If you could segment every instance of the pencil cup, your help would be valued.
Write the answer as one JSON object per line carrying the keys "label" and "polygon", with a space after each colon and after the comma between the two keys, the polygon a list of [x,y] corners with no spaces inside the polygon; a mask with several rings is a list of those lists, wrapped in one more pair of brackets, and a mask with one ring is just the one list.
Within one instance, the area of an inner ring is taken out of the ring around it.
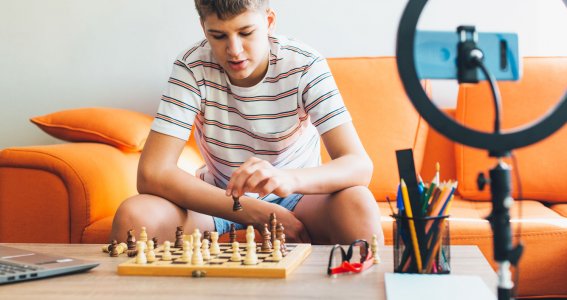
{"label": "pencil cup", "polygon": [[399,273],[447,274],[450,273],[450,240],[448,216],[429,217],[417,218],[409,218],[405,216],[393,215],[394,220],[393,224],[394,246],[394,272]]}

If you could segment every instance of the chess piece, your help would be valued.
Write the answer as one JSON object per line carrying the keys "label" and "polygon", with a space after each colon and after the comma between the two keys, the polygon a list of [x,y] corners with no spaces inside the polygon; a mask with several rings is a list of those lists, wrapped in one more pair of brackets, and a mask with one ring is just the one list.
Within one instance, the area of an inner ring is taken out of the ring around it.
{"label": "chess piece", "polygon": [[171,247],[171,246],[169,241],[165,241],[163,245],[164,249],[163,248],[162,260],[165,261],[170,261],[172,260]]}
{"label": "chess piece", "polygon": [[134,231],[133,229],[129,229],[127,233],[127,244],[128,250],[136,250],[136,240],[134,236]]}
{"label": "chess piece", "polygon": [[282,254],[285,256],[287,252],[287,248],[285,244],[285,238],[284,227],[282,223],[279,223],[277,227],[276,234],[276,239],[279,240],[280,240],[281,246],[280,246]]}
{"label": "chess piece", "polygon": [[231,244],[235,242],[236,240],[236,232],[235,225],[236,224],[232,223],[230,225],[229,237],[229,241]]}
{"label": "chess piece", "polygon": [[189,252],[191,250],[191,246],[189,242],[188,241],[184,241],[183,244],[183,251],[182,256],[176,261],[185,262],[190,262],[192,256],[192,252],[193,251]]}
{"label": "chess piece", "polygon": [[243,208],[239,200],[239,197],[232,196],[233,202],[234,200],[233,208],[233,212],[242,211],[243,209]]}
{"label": "chess piece", "polygon": [[152,240],[154,244],[154,249],[156,249],[158,245],[158,241],[157,237],[153,237]]}
{"label": "chess piece", "polygon": [[218,241],[219,235],[218,237],[218,232],[214,231],[212,232],[211,233],[211,239],[212,241],[210,249],[210,254],[215,256],[220,254],[220,247]]}
{"label": "chess piece", "polygon": [[145,242],[141,241],[138,241],[137,243],[137,247],[136,264],[146,264],[147,262],[146,254],[145,253]]}
{"label": "chess piece", "polygon": [[258,264],[258,257],[256,253],[256,244],[252,239],[252,242],[248,243],[247,246],[247,250],[246,255],[244,260],[244,264],[247,265],[254,265]]}
{"label": "chess piece", "polygon": [[203,239],[205,239],[209,240],[210,243],[211,241],[211,232],[207,230],[205,231],[204,231],[203,235]]}
{"label": "chess piece", "polygon": [[271,242],[273,245],[276,239],[277,223],[276,215],[275,213],[271,213],[270,216],[270,226],[271,238]]}
{"label": "chess piece", "polygon": [[110,245],[109,252],[109,256],[114,257],[118,257],[120,253],[119,252],[118,247],[119,247],[116,240],[113,240]]}
{"label": "chess piece", "polygon": [[378,253],[378,244],[377,237],[375,234],[372,236],[371,249],[374,259],[373,260],[373,264],[378,264],[382,261],[381,260]]}
{"label": "chess piece", "polygon": [[182,248],[183,246],[183,226],[177,226],[176,233],[176,239],[174,245],[175,248]]}
{"label": "chess piece", "polygon": [[200,233],[197,228],[194,233],[193,254],[192,252],[191,263],[194,265],[203,265],[204,263],[203,256],[201,250],[201,246]]}
{"label": "chess piece", "polygon": [[146,259],[148,263],[153,263],[156,259],[155,253],[154,250],[154,245],[152,240],[148,240],[147,242],[147,246]]}
{"label": "chess piece", "polygon": [[120,244],[119,242],[117,249],[119,254],[121,254],[125,252],[126,252],[127,248],[127,244],[123,242],[121,242]]}
{"label": "chess piece", "polygon": [[268,225],[266,224],[264,224],[262,233],[263,241],[261,247],[261,252],[270,252],[272,248],[271,239],[271,234],[269,230],[268,229]]}
{"label": "chess piece", "polygon": [[203,259],[205,261],[207,261],[211,259],[211,256],[209,248],[209,240],[207,239],[203,239],[202,244],[201,250]]}
{"label": "chess piece", "polygon": [[283,257],[281,250],[280,240],[276,240],[274,243],[274,249],[272,253],[271,259],[274,261],[279,262]]}
{"label": "chess piece", "polygon": [[251,246],[250,245],[254,243],[255,246],[255,233],[254,228],[252,225],[248,225],[246,231],[246,238],[247,248]]}
{"label": "chess piece", "polygon": [[148,237],[146,231],[146,227],[141,227],[141,233],[140,231],[139,241],[146,242],[147,242]]}
{"label": "chess piece", "polygon": [[230,261],[235,262],[240,262],[242,259],[239,250],[239,243],[235,241],[235,242],[232,243],[232,254],[230,260]]}

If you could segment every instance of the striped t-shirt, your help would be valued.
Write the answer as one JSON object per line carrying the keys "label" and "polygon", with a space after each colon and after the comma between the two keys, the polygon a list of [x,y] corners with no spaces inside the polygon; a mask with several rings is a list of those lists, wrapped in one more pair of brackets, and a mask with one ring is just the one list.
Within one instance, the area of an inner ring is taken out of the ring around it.
{"label": "striped t-shirt", "polygon": [[[185,140],[189,138],[194,127],[196,142],[206,164],[195,173],[199,178],[220,188],[225,188],[233,171],[252,156],[268,161],[277,168],[292,169],[314,167],[321,165],[319,135],[351,120],[326,61],[319,53],[299,42],[280,36],[274,36],[270,39],[270,56],[268,70],[262,81],[252,87],[240,87],[232,85],[223,69],[214,58],[209,44],[206,39],[181,53],[176,60],[165,92],[161,100],[152,130]],[[268,195],[264,200],[269,200],[275,195]],[[248,196],[257,197],[249,192]]]}

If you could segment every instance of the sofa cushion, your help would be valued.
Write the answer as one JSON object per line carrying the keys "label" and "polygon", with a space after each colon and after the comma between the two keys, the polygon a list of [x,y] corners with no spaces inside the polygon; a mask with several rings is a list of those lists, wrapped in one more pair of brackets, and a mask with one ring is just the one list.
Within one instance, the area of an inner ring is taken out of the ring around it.
{"label": "sofa cushion", "polygon": [[[395,197],[396,192],[399,181],[395,151],[400,149],[413,148],[416,171],[421,169],[424,153],[428,127],[425,121],[421,119],[409,100],[398,76],[395,57],[368,57],[366,58],[329,58],[328,62],[346,106],[353,118],[353,123],[364,146],[374,165],[374,173],[369,187],[377,201],[384,201],[386,196]],[[329,161],[326,151],[322,151],[324,161]]]}
{"label": "sofa cushion", "polygon": [[29,120],[35,124],[44,131],[54,137],[64,140],[74,142],[97,142],[111,145],[118,148],[123,151],[133,152],[137,152],[141,151],[151,127],[152,117],[141,113],[127,110],[112,108],[81,108],[77,109],[65,110],[41,116],[34,117]]}
{"label": "sofa cushion", "polygon": [[[532,122],[540,118],[556,104],[565,92],[567,85],[567,57],[533,57],[524,59],[523,78],[518,82],[499,82],[502,99],[502,130],[515,128]],[[523,198],[542,200],[552,202],[567,202],[567,186],[564,181],[567,176],[567,156],[563,153],[567,145],[567,127],[564,127],[543,141],[514,151],[518,162],[517,168],[520,174]],[[492,125],[494,117],[494,112],[490,90],[486,83],[475,85],[468,85],[460,87],[456,116],[457,120],[468,127],[487,132],[492,132]],[[487,151],[456,145],[456,162],[457,178],[459,182],[458,191],[463,198],[474,200],[490,200],[490,195],[488,187],[482,192],[478,191],[476,184],[476,178],[479,171],[485,172],[494,167],[495,159],[488,157]],[[513,177],[513,197],[518,197],[518,185],[517,178]],[[509,159],[508,164],[513,167]]]}

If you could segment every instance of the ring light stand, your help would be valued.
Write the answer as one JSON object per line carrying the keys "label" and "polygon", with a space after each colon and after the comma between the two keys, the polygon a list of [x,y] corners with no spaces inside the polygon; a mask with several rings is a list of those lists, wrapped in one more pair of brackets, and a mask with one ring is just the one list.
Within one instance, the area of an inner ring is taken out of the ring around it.
{"label": "ring light stand", "polygon": [[[474,27],[462,26],[457,29],[462,39],[458,45],[458,57],[457,62],[459,83],[466,82],[478,82],[476,76],[477,68],[481,69],[491,84],[495,104],[496,114],[494,132],[490,133],[478,131],[464,126],[451,119],[435,106],[423,89],[417,74],[414,51],[416,28],[419,18],[428,0],[409,0],[401,18],[398,30],[396,54],[399,74],[404,87],[409,98],[418,112],[435,130],[454,141],[471,147],[488,150],[491,157],[495,157],[499,160],[497,164],[490,172],[490,181],[493,210],[488,218],[494,235],[493,239],[494,247],[494,258],[498,265],[498,300],[512,299],[512,290],[514,285],[511,278],[510,265],[516,265],[522,252],[522,245],[512,247],[509,209],[512,205],[510,168],[503,162],[502,158],[508,156],[513,149],[527,146],[544,139],[562,127],[567,121],[567,92],[561,101],[545,115],[533,123],[523,127],[514,129],[505,133],[500,132],[499,111],[500,107],[498,90],[494,79],[482,62],[482,50],[477,48],[476,44]],[[484,183],[479,176],[479,188],[483,187]],[[467,39],[465,32],[473,35],[473,39]]]}

